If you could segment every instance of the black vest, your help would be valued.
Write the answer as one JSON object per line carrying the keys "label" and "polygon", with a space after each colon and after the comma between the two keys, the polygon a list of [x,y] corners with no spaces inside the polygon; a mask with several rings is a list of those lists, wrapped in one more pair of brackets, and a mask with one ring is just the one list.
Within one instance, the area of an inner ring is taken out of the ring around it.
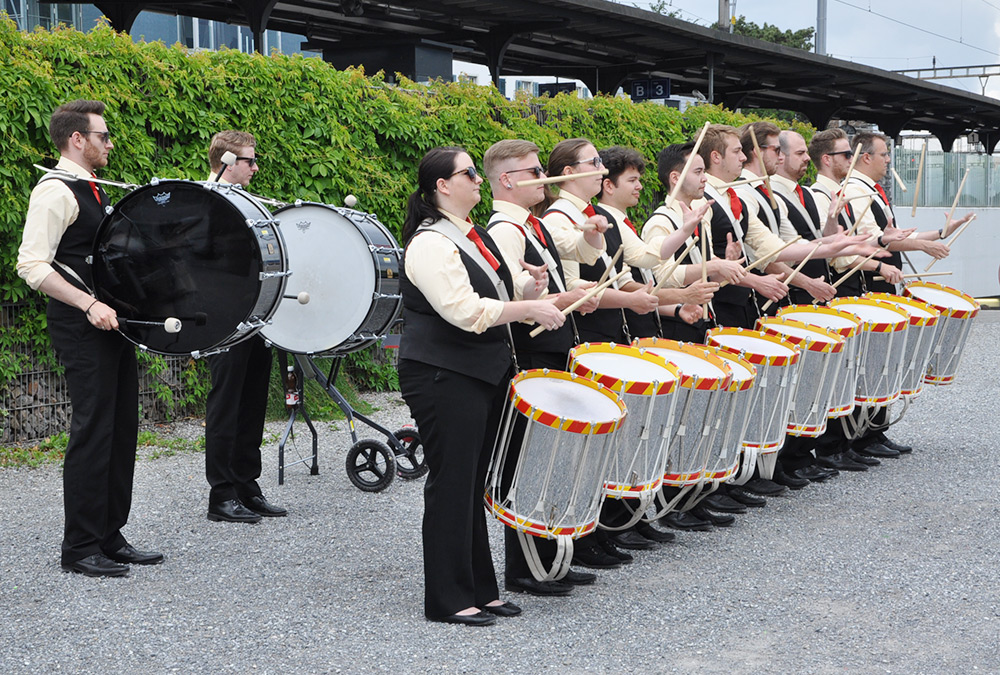
{"label": "black vest", "polygon": [[[608,341],[619,343],[628,343],[626,320],[623,309],[598,309],[586,315],[577,314],[575,318],[582,340],[591,342]],[[618,223],[606,210],[598,206],[594,211],[606,217],[610,226],[604,233],[607,255],[613,259],[623,244]],[[580,278],[587,281],[598,282],[608,266],[603,259],[599,259],[592,265],[580,264]],[[621,271],[624,259],[620,259],[616,262],[614,271],[608,277]]]}
{"label": "black vest", "polygon": [[[727,243],[727,234],[731,234],[734,241],[739,241],[729,215],[723,206],[716,202],[712,204],[711,230],[713,256],[725,259]],[[755,293],[752,289],[734,284],[730,284],[719,289],[714,296],[713,304],[724,303],[743,306],[755,303]],[[745,233],[749,222],[747,207],[744,203],[740,220],[743,232]],[[728,198],[728,194],[724,191],[721,198]],[[743,264],[749,264],[748,260]]]}
{"label": "black vest", "polygon": [[[777,197],[785,201],[788,207],[788,218],[796,231],[805,241],[813,241],[817,238],[810,225],[799,209],[798,203],[793,203],[792,199],[781,193],[776,193]],[[825,259],[812,258],[804,265],[800,273],[810,277],[823,279],[829,281],[830,275],[828,264]],[[812,194],[809,190],[802,190],[806,210],[817,230],[821,231],[824,221],[820,221],[817,207]]]}
{"label": "black vest", "polygon": [[[521,322],[511,322],[510,327],[516,350],[520,352],[568,354],[574,343],[574,337],[571,321],[566,321],[558,330],[547,330],[534,337],[530,337],[530,332],[536,328],[536,324],[528,324]],[[548,269],[549,277],[548,290],[549,294],[556,294],[561,292],[555,280],[556,274],[565,283],[565,277],[563,273],[561,259],[551,236],[544,224],[540,222],[540,228],[545,239],[545,247],[559,268],[557,270]],[[538,251],[526,239],[525,244],[524,260],[529,264],[539,266],[545,263]],[[502,213],[503,222],[511,223],[520,228],[532,226],[526,222],[522,227]],[[489,229],[499,221],[493,221]]]}
{"label": "black vest", "polygon": [[[98,228],[105,215],[104,209],[109,205],[108,197],[98,184],[99,203],[89,182],[82,180],[64,180],[64,184],[70,189],[76,199],[79,209],[79,217],[65,230],[55,254],[55,260],[71,268],[89,288],[93,289],[93,278],[91,265],[86,262],[86,258],[92,255]],[[69,283],[80,289],[80,283],[58,265],[53,266]],[[47,180],[63,180],[57,178],[51,178]]]}
{"label": "black vest", "polygon": [[[513,361],[510,347],[507,342],[507,327],[494,326],[479,334],[460,329],[438,315],[420,290],[407,279],[405,272],[405,253],[400,269],[400,286],[403,302],[403,335],[399,357],[450,370],[496,385],[509,377]],[[473,290],[481,296],[499,299],[496,289],[480,266],[459,248],[460,258],[467,269]],[[483,228],[476,228],[487,247],[501,263],[497,273],[507,288],[509,295],[513,292],[511,278],[497,246]],[[413,236],[431,236],[418,234]]]}
{"label": "black vest", "polygon": [[[873,278],[879,274],[874,272],[864,271],[856,274],[856,277],[863,277],[865,287],[858,290],[866,290],[870,292],[879,292],[896,293],[896,286],[883,280],[877,281]],[[881,197],[874,188],[870,188],[874,196],[870,210],[879,228],[884,231],[888,224],[888,218],[882,206],[883,204]],[[891,252],[890,257],[872,259],[902,269],[902,257],[900,252]],[[890,204],[884,205],[893,215],[893,220],[895,223],[895,217]],[[862,205],[866,202],[858,200]],[[844,284],[850,285],[850,280]]]}

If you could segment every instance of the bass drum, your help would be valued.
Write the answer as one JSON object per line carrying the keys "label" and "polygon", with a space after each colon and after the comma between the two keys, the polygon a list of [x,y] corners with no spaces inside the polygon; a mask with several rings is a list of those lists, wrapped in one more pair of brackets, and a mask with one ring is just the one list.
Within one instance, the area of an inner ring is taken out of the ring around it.
{"label": "bass drum", "polygon": [[[274,212],[295,269],[286,286],[287,297],[281,302],[270,323],[261,332],[262,336],[276,346],[288,352],[302,354],[346,354],[373,344],[387,333],[399,316],[402,305],[399,287],[399,264],[401,252],[389,231],[370,214],[318,203],[296,203]],[[303,305],[295,299],[303,292],[308,293],[309,301]]]}
{"label": "bass drum", "polygon": [[[236,185],[175,180],[158,181],[134,190],[111,208],[98,229],[93,251],[92,267],[96,296],[119,313],[121,333],[142,349],[166,355],[204,356],[216,353],[255,334],[272,315],[284,291],[287,268],[283,242],[267,209]],[[181,319],[181,331],[168,334],[161,323],[171,317]]]}

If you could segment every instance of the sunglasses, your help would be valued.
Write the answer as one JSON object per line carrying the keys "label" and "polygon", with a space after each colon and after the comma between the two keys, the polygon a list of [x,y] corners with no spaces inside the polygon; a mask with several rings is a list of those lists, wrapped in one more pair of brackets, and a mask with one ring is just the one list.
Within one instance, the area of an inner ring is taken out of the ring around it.
{"label": "sunglasses", "polygon": [[110,139],[110,131],[105,131],[83,130],[78,133],[85,134],[96,134],[102,143],[107,144]]}
{"label": "sunglasses", "polygon": [[475,181],[479,174],[474,166],[470,166],[455,172],[448,177],[450,178],[462,174],[466,174],[470,180]]}
{"label": "sunglasses", "polygon": [[531,172],[533,173],[535,178],[539,178],[543,174],[544,170],[541,166],[534,166],[532,167],[519,169],[507,171],[506,173]]}
{"label": "sunglasses", "polygon": [[850,150],[841,151],[826,153],[827,155],[833,157],[838,156],[843,156],[846,158],[852,158],[854,153]]}
{"label": "sunglasses", "polygon": [[257,157],[249,157],[237,156],[236,159],[237,161],[242,160],[247,161],[249,167],[252,168],[257,164]]}
{"label": "sunglasses", "polygon": [[602,159],[599,155],[592,158],[585,159],[570,163],[570,167],[571,166],[582,164],[586,164],[591,163],[595,168],[599,168],[604,164]]}

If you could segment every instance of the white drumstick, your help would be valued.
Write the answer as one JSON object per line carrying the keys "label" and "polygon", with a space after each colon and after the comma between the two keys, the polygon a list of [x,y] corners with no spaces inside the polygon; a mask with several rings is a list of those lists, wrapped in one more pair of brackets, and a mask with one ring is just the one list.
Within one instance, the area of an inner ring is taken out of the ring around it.
{"label": "white drumstick", "polygon": [[285,299],[294,299],[300,304],[304,305],[308,304],[311,298],[309,292],[303,291],[295,295],[287,295],[281,296]]}
{"label": "white drumstick", "polygon": [[356,196],[352,194],[348,194],[344,199],[344,205],[349,208],[353,208],[357,204],[357,200]]}
{"label": "white drumstick", "polygon": [[128,324],[145,326],[162,327],[165,332],[172,334],[179,333],[182,328],[182,322],[178,319],[173,317],[169,317],[163,322],[139,320],[118,317],[118,322]]}

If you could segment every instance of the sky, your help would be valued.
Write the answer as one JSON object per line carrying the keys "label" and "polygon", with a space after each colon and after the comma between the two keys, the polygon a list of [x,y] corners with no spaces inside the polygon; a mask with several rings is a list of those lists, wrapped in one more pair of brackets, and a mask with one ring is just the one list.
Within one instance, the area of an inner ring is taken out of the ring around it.
{"label": "sky", "polygon": [[[888,70],[930,68],[935,57],[937,67],[1000,64],[1000,0],[827,0],[827,53],[834,57]],[[758,24],[769,23],[785,30],[815,27],[817,18],[817,0],[735,0],[735,14]],[[677,10],[679,18],[703,25],[712,25],[718,18],[718,0],[665,0],[667,10]],[[935,80],[941,84],[976,93],[984,93],[979,78]],[[988,79],[985,94],[1000,99],[1000,75]],[[633,0],[619,3],[646,8],[653,3],[648,0]]]}

